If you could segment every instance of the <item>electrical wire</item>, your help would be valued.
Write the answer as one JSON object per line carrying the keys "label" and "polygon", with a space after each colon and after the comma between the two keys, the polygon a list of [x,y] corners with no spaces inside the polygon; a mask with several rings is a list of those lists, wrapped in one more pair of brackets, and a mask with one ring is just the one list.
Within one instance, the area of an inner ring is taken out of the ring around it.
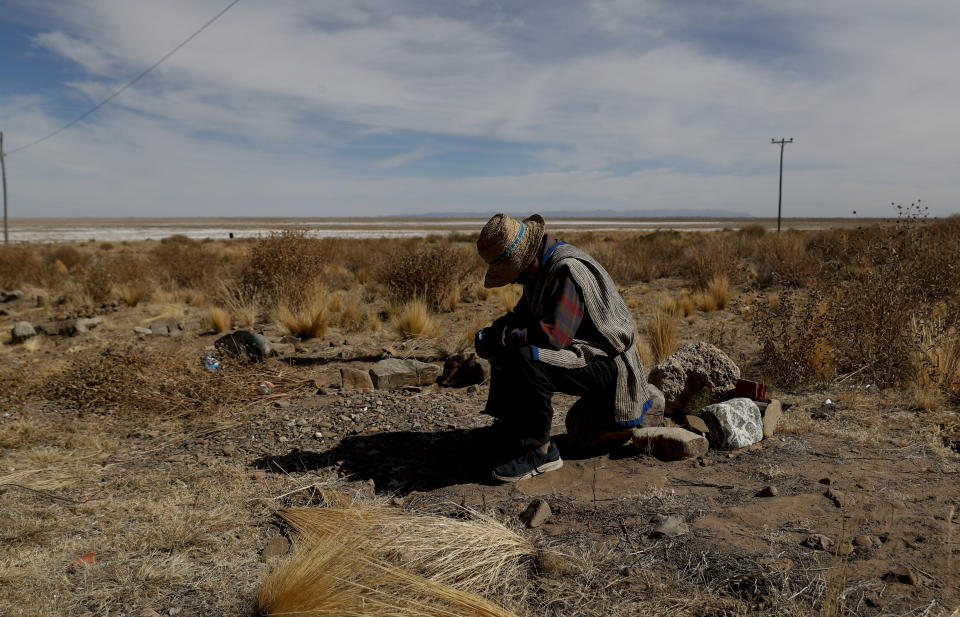
{"label": "electrical wire", "polygon": [[7,152],[8,156],[37,145],[53,137],[75,125],[91,115],[135,84],[186,45],[221,17],[241,0],[233,0],[227,6],[188,37],[157,61],[105,99],[98,103],[78,117],[45,136],[35,141]]}

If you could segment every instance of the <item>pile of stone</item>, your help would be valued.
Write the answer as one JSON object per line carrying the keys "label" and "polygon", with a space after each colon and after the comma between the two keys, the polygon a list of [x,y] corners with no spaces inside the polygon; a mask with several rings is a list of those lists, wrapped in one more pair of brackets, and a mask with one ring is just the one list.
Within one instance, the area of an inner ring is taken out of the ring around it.
{"label": "pile of stone", "polygon": [[649,393],[657,406],[683,426],[665,426],[618,429],[597,419],[594,410],[583,409],[577,404],[568,412],[566,422],[569,443],[577,448],[588,449],[603,445],[619,445],[630,439],[638,451],[665,460],[676,460],[703,456],[710,448],[734,450],[748,447],[772,435],[782,414],[780,401],[737,395],[743,393],[765,395],[766,386],[740,379],[740,369],[727,355],[713,345],[701,342],[684,345],[674,354],[653,368],[649,377]]}
{"label": "pile of stone", "polygon": [[11,343],[19,344],[37,335],[42,334],[49,336],[66,336],[70,337],[86,333],[100,326],[103,322],[102,317],[92,317],[88,318],[69,319],[34,325],[27,321],[17,321],[11,331]]}
{"label": "pile of stone", "polygon": [[341,373],[341,387],[345,390],[390,390],[405,387],[421,387],[431,385],[437,382],[442,370],[440,366],[411,359],[388,358],[380,361],[375,364],[367,371],[344,367],[340,369]]}

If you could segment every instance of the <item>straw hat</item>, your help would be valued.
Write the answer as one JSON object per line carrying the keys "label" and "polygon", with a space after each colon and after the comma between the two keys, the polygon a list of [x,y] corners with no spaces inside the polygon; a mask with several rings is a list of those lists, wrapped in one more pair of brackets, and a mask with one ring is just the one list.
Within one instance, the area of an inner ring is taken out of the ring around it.
{"label": "straw hat", "polygon": [[480,256],[489,266],[483,283],[486,288],[500,287],[515,281],[534,259],[539,248],[544,232],[544,220],[539,214],[535,214],[521,221],[499,212],[489,220],[481,231],[476,245]]}

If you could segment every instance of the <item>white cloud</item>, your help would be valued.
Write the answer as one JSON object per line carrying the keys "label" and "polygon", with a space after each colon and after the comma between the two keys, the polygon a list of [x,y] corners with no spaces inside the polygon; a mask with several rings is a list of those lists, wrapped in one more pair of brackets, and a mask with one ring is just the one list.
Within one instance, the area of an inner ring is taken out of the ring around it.
{"label": "white cloud", "polygon": [[[583,6],[523,8],[520,14],[500,14],[487,4],[419,10],[413,3],[366,1],[316,4],[288,1],[242,3],[151,75],[87,122],[38,147],[10,157],[12,193],[38,214],[242,214],[337,215],[510,207],[511,202],[531,207],[722,208],[767,215],[776,199],[777,152],[770,137],[796,137],[786,154],[785,210],[796,216],[831,216],[855,210],[885,216],[889,202],[921,198],[941,215],[957,210],[960,117],[955,113],[960,83],[948,78],[960,48],[956,33],[960,8],[943,3],[779,3],[742,2],[728,12],[705,5],[694,10],[656,2],[595,1]],[[69,81],[69,89],[97,101],[162,55],[223,6],[223,2],[88,0],[67,5],[43,2],[30,5],[38,31],[33,43],[82,67]],[[445,149],[443,139],[502,140],[540,158],[539,172],[417,175]],[[9,150],[57,126],[36,96],[0,107]],[[786,41],[780,50],[775,36],[747,46],[754,30],[726,32],[720,28],[759,17],[781,26]],[[377,136],[398,136],[400,155],[357,154],[354,142]],[[543,53],[531,53],[531,41],[542,42]]]}

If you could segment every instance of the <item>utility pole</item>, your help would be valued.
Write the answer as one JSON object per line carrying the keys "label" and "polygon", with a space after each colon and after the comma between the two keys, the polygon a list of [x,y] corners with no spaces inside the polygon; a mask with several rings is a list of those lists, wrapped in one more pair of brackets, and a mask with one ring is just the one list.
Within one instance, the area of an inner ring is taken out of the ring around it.
{"label": "utility pole", "polygon": [[793,139],[792,137],[788,139],[781,138],[780,140],[771,139],[771,144],[778,144],[781,146],[780,161],[779,185],[778,206],[778,223],[777,230],[779,235],[781,228],[782,196],[783,159],[785,144],[793,143]]}
{"label": "utility pole", "polygon": [[0,130],[0,175],[2,175],[3,195],[4,219],[4,244],[9,244],[7,209],[7,187],[5,167],[5,158],[3,142],[3,134]]}

